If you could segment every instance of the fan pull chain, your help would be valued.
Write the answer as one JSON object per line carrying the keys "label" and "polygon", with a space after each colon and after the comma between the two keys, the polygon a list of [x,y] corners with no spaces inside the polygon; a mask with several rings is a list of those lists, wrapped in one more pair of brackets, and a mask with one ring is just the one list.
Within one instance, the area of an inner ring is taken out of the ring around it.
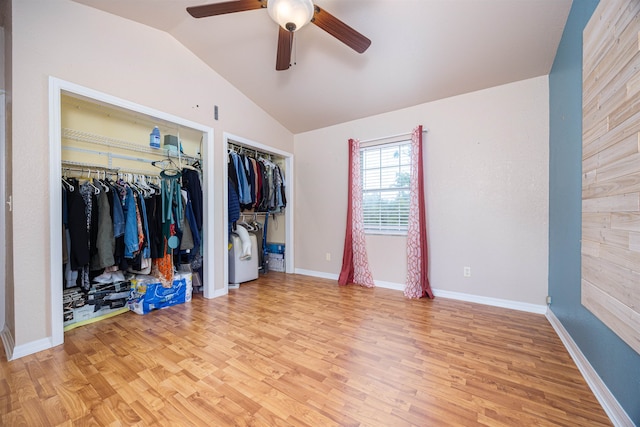
{"label": "fan pull chain", "polygon": [[292,41],[292,52],[293,64],[291,65],[296,65],[297,63],[297,37],[294,37]]}

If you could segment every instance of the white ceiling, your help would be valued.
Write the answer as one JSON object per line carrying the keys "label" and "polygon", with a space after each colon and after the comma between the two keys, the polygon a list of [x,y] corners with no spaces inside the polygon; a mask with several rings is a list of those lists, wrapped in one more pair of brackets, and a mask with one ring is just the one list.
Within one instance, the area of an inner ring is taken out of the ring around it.
{"label": "white ceiling", "polygon": [[548,74],[554,58],[571,5],[571,0],[317,0],[317,4],[336,17],[371,39],[372,44],[364,54],[357,53],[314,25],[305,26],[295,33],[293,59],[297,64],[285,71],[275,71],[278,27],[263,9],[198,19],[192,18],[185,10],[187,6],[221,2],[213,0],[73,0],[81,3],[166,31],[292,132],[299,133],[481,89]]}

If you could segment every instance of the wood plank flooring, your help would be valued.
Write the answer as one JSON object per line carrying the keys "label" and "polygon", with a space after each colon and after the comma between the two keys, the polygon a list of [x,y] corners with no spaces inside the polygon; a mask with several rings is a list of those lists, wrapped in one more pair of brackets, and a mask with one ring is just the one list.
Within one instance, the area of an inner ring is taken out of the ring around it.
{"label": "wood plank flooring", "polygon": [[8,426],[313,426],[569,426],[612,425],[544,316],[438,298],[431,300],[406,300],[401,292],[378,288],[338,287],[335,281],[272,272],[221,298],[207,300],[196,294],[191,302],[141,316],[130,312],[67,332],[64,345],[10,362],[0,355],[0,424]]}

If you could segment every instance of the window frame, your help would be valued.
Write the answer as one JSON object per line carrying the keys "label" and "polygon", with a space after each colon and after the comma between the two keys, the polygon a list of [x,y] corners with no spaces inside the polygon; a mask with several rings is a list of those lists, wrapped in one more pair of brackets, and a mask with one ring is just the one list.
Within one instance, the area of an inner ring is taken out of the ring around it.
{"label": "window frame", "polygon": [[[397,139],[367,144],[361,144],[359,149],[360,161],[360,178],[363,213],[363,222],[365,234],[374,235],[383,235],[406,236],[408,231],[408,225],[410,202],[406,204],[406,213],[401,212],[402,207],[398,204],[396,207],[400,224],[396,225],[384,225],[381,217],[375,224],[367,223],[366,216],[365,200],[367,195],[376,194],[382,194],[386,192],[398,192],[396,199],[404,192],[409,197],[410,190],[411,158],[412,153],[410,137],[403,137]],[[398,174],[402,173],[403,168],[408,169],[409,182],[402,186],[395,187],[391,185],[384,186],[380,185],[379,189],[365,189],[365,171],[379,170],[380,180],[382,184],[382,171],[397,168],[396,175],[396,181],[398,178]],[[380,155],[378,167],[365,168],[365,152],[377,150],[381,150],[392,147],[399,147],[398,165],[383,165],[382,152]],[[406,146],[407,147],[408,159],[408,163],[403,163],[401,150]]]}

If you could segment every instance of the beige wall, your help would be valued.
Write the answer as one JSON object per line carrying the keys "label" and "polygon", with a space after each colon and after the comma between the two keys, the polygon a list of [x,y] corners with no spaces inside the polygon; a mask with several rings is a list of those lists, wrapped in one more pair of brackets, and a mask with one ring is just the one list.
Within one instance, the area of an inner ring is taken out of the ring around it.
{"label": "beige wall", "polygon": [[[544,76],[425,104],[306,133],[295,135],[296,187],[295,250],[296,268],[327,275],[338,275],[341,265],[346,214],[348,137],[367,139],[409,132],[419,123],[429,130],[425,137],[426,194],[431,285],[433,289],[541,305],[546,303],[548,266],[548,78]],[[406,273],[406,239],[402,237],[367,236],[367,246],[375,280],[403,285]],[[471,266],[471,277],[463,278],[463,266]]]}
{"label": "beige wall", "polygon": [[[226,260],[222,217],[223,171],[222,132],[227,131],[285,151],[293,151],[293,135],[166,33],[66,0],[22,0],[13,2],[13,99],[13,139],[16,143],[12,152],[14,209],[13,238],[7,244],[13,248],[13,281],[7,285],[15,292],[15,343],[21,345],[50,337],[49,253],[48,136],[48,77],[52,76],[215,128],[215,175],[214,192],[220,199],[216,201],[219,211],[214,213],[215,240],[221,242],[210,262],[214,263],[217,290],[223,287],[223,264]],[[214,104],[220,107],[220,121],[213,121]]]}

